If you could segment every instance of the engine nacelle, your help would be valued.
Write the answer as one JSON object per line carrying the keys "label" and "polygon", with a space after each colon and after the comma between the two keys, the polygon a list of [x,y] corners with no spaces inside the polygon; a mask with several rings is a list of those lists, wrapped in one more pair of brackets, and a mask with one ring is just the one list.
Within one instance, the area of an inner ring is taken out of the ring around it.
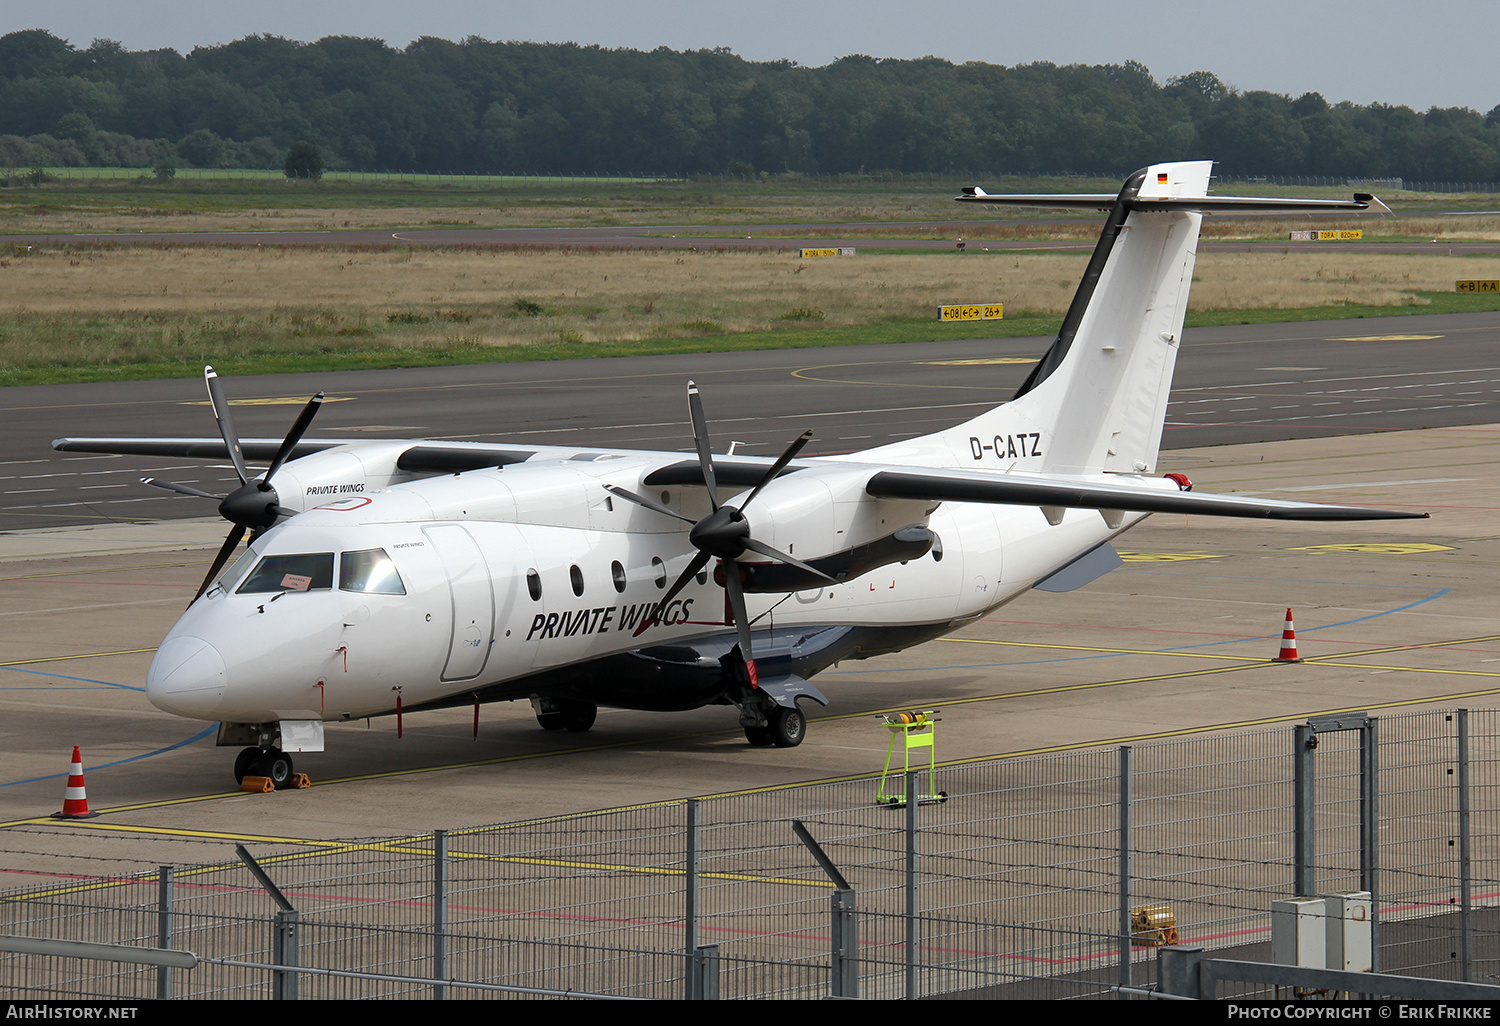
{"label": "engine nacelle", "polygon": [[[922,500],[872,498],[865,491],[870,468],[828,466],[784,476],[766,486],[745,511],[754,538],[802,560],[821,566],[821,559],[849,560],[848,553],[886,546],[898,531],[912,525],[924,525],[938,503]],[[909,557],[897,554],[885,562]]]}
{"label": "engine nacelle", "polygon": [[[890,563],[924,557],[934,544],[935,536],[926,526],[917,524],[905,527],[883,538],[822,557],[806,560],[809,564],[841,583],[854,579]],[[745,591],[761,593],[788,593],[816,588],[826,583],[823,579],[796,566],[773,562],[740,562],[736,565],[741,575]],[[722,563],[715,573],[715,578],[722,586],[724,569]]]}

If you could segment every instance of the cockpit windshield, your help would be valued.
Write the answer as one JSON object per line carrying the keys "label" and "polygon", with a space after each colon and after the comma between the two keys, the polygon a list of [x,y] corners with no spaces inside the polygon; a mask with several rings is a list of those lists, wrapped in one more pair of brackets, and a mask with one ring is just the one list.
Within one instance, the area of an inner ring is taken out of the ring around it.
{"label": "cockpit windshield", "polygon": [[368,550],[345,552],[340,555],[340,590],[354,592],[402,595],[406,594],[401,578],[394,563],[384,549],[377,548]]}
{"label": "cockpit windshield", "polygon": [[[258,554],[248,550],[221,579],[220,584],[226,591],[235,590],[241,594],[299,591],[329,590],[334,587],[334,552],[266,556],[247,573]],[[339,589],[347,592],[399,595],[407,594],[395,564],[383,548],[339,553]],[[243,583],[236,589],[234,584],[243,577]]]}
{"label": "cockpit windshield", "polygon": [[259,563],[238,589],[238,594],[320,590],[331,589],[333,579],[333,552],[268,556]]}

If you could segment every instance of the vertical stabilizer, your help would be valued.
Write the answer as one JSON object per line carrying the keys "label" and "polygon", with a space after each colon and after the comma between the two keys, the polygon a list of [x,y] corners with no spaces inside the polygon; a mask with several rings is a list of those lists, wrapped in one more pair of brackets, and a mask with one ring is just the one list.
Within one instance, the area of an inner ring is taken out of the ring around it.
{"label": "vertical stabilizer", "polygon": [[1111,205],[1108,219],[1056,340],[1012,401],[941,435],[962,463],[1059,473],[1146,473],[1154,470],[1190,286],[1202,214],[1179,205],[1181,201],[1206,197],[1211,161],[1158,164],[1132,175]]}
{"label": "vertical stabilizer", "polygon": [[1012,400],[952,429],[853,455],[857,459],[912,466],[957,467],[1062,475],[1145,474],[1155,469],[1195,262],[1202,217],[1206,213],[1289,215],[1334,212],[1387,211],[1376,197],[1359,193],[1349,200],[1207,196],[1212,161],[1161,163],[1131,174],[1117,194],[990,195],[968,187],[958,200],[1035,207],[1107,209],[1105,225],[1057,336]]}

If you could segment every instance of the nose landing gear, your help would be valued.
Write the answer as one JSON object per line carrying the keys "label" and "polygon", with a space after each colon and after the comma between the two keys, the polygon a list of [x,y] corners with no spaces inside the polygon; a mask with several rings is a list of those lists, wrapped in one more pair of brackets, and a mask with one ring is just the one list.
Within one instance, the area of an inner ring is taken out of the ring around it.
{"label": "nose landing gear", "polygon": [[240,752],[235,761],[234,774],[236,784],[243,784],[246,777],[264,777],[270,780],[276,789],[287,789],[295,786],[294,766],[290,755],[276,748],[264,749],[256,747],[247,747]]}

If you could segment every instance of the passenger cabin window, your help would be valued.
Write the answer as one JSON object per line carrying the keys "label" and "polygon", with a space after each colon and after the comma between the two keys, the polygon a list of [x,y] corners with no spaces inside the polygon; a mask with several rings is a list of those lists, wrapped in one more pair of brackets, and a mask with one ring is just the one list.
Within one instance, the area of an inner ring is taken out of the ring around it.
{"label": "passenger cabin window", "polygon": [[627,582],[626,574],[622,564],[618,561],[613,561],[611,565],[611,574],[614,587],[617,593],[622,593],[626,590]]}
{"label": "passenger cabin window", "polygon": [[341,553],[339,585],[340,590],[353,592],[400,595],[406,594],[403,583],[395,565],[384,549],[374,549]]}
{"label": "passenger cabin window", "polygon": [[570,565],[570,576],[572,588],[576,596],[582,596],[584,593],[584,579],[581,569],[576,565]]}
{"label": "passenger cabin window", "polygon": [[539,601],[542,596],[542,585],[538,572],[534,569],[529,569],[526,576],[528,591],[532,600]]}
{"label": "passenger cabin window", "polygon": [[664,589],[667,581],[667,573],[666,568],[662,560],[658,557],[653,556],[651,561],[655,584],[660,589]]}
{"label": "passenger cabin window", "polygon": [[332,589],[333,578],[334,553],[321,553],[268,556],[261,561],[238,588],[238,594],[320,590]]}

